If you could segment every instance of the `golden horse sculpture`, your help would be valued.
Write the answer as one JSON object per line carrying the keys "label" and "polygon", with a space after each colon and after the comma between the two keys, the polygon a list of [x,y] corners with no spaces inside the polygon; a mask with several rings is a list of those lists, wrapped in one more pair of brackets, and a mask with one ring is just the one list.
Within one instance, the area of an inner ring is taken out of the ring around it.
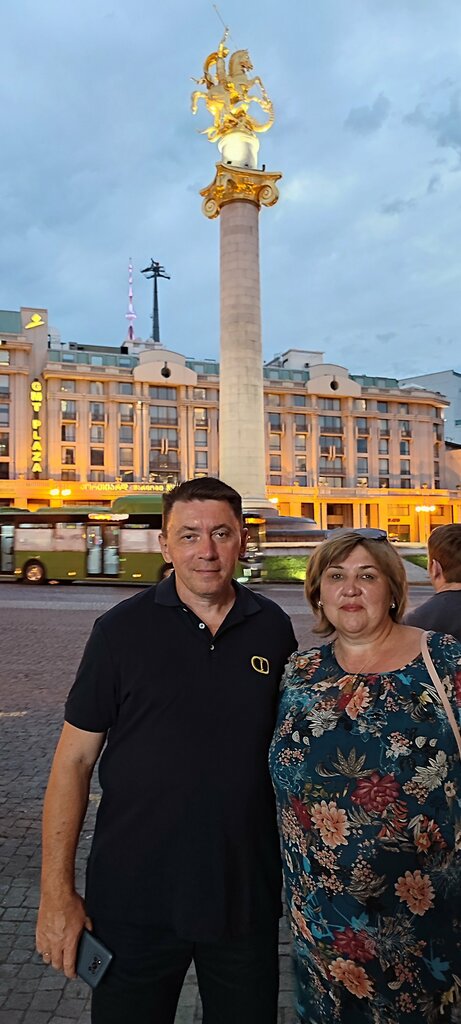
{"label": "golden horse sculpture", "polygon": [[[191,98],[192,114],[196,113],[199,99],[203,99],[213,119],[213,124],[200,133],[207,135],[210,142],[216,142],[230,132],[238,130],[250,132],[266,132],[274,122],[274,112],[272,103],[259,76],[248,78],[248,72],[254,69],[247,50],[237,50],[230,56],[228,70],[226,68],[226,59],[229,53],[226,43],[228,32],[227,28],[217,50],[209,55],[204,62],[202,79],[194,79],[198,85],[206,85],[206,92],[198,89],[193,92]],[[257,103],[268,116],[268,120],[262,123],[256,120],[249,112],[250,103]],[[258,85],[261,92],[249,96],[249,90]]]}

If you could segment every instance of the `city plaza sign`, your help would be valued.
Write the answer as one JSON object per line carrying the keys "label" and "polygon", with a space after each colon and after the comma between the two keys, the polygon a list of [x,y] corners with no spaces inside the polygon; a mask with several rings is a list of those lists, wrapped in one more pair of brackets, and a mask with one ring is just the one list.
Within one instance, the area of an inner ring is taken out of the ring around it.
{"label": "city plaza sign", "polygon": [[35,477],[42,472],[42,443],[41,430],[42,422],[40,418],[41,407],[43,402],[43,385],[38,379],[34,379],[31,383],[30,398],[33,412],[32,421],[32,441],[31,450],[32,472]]}

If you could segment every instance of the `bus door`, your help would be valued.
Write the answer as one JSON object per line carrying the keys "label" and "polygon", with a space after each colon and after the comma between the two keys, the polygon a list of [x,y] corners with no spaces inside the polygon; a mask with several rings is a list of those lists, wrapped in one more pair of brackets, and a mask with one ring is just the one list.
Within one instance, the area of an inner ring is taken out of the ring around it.
{"label": "bus door", "polygon": [[4,573],[13,573],[14,569],[14,525],[9,525],[3,524],[0,528],[0,571]]}
{"label": "bus door", "polygon": [[89,523],[87,529],[87,576],[118,576],[119,572],[119,527],[112,524],[97,524]]}

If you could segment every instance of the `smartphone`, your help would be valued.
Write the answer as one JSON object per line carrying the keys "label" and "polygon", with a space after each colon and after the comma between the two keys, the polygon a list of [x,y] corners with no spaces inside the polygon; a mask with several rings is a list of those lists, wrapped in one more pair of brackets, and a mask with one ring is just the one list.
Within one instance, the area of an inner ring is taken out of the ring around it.
{"label": "smartphone", "polygon": [[82,933],[77,951],[76,971],[77,975],[89,985],[94,988],[98,985],[108,968],[113,958],[112,952],[91,932],[84,928]]}

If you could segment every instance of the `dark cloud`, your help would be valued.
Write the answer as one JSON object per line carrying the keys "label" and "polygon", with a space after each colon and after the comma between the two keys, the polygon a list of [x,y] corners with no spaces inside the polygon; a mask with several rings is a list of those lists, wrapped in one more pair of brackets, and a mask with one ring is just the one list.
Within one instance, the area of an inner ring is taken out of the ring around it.
{"label": "dark cloud", "polygon": [[416,198],[407,199],[397,198],[387,203],[383,203],[381,207],[381,212],[386,215],[397,216],[416,206]]}
{"label": "dark cloud", "polygon": [[441,148],[451,148],[461,155],[461,118],[460,95],[459,91],[455,91],[451,95],[447,111],[434,111],[419,103],[414,110],[405,116],[404,121],[408,124],[415,126],[424,126],[435,139],[437,145]]}
{"label": "dark cloud", "polygon": [[364,136],[372,134],[380,129],[386,120],[389,114],[391,106],[390,101],[381,93],[371,106],[356,107],[351,109],[344,123],[345,128]]}

